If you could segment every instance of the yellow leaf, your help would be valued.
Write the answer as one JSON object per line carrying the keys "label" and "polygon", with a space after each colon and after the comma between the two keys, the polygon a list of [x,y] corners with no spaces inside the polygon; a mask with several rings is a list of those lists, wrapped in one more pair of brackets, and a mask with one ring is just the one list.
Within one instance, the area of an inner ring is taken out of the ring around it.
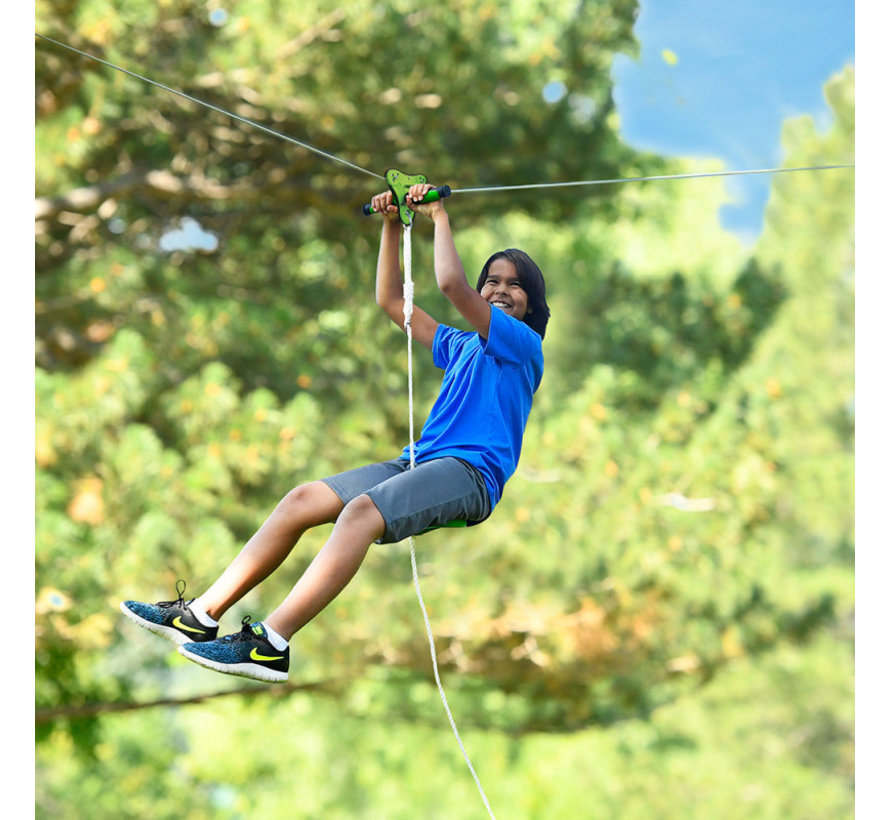
{"label": "yellow leaf", "polygon": [[782,389],[780,381],[774,377],[771,377],[766,380],[766,390],[768,395],[772,398],[779,398],[782,394]]}
{"label": "yellow leaf", "polygon": [[670,672],[679,673],[691,672],[699,668],[701,664],[699,658],[694,655],[687,655],[671,659],[667,662],[666,667]]}
{"label": "yellow leaf", "polygon": [[42,433],[37,436],[35,443],[35,455],[36,463],[41,467],[48,467],[54,464],[57,460],[57,456],[52,444],[48,433]]}
{"label": "yellow leaf", "polygon": [[737,628],[731,625],[721,634],[721,646],[724,656],[731,658],[743,655],[745,651],[743,644],[741,643]]}
{"label": "yellow leaf", "polygon": [[78,488],[68,507],[68,515],[76,522],[97,526],[103,522],[105,517],[104,502],[101,494],[103,485],[101,479],[93,477],[84,479],[78,483]]}
{"label": "yellow leaf", "polygon": [[94,613],[71,628],[72,637],[81,649],[101,649],[109,646],[114,626],[113,621],[104,613]]}
{"label": "yellow leaf", "polygon": [[88,40],[101,45],[108,45],[111,39],[111,24],[108,19],[102,18],[84,27],[83,34]]}

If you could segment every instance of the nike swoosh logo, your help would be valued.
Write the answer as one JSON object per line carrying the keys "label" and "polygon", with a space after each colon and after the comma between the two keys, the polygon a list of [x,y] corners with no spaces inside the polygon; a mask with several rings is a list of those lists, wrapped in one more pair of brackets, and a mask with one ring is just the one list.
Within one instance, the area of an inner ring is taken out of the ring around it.
{"label": "nike swoosh logo", "polygon": [[256,648],[253,648],[250,653],[249,657],[254,660],[259,661],[270,661],[281,660],[285,656],[266,656],[262,655],[258,652]]}
{"label": "nike swoosh logo", "polygon": [[194,628],[186,625],[181,622],[181,618],[182,617],[178,616],[172,621],[172,625],[180,629],[199,634],[205,634],[205,630],[198,628]]}

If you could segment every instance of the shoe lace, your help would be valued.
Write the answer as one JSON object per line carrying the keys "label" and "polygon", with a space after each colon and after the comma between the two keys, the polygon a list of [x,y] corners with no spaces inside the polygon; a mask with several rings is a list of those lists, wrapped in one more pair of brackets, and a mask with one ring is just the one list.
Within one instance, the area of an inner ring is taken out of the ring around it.
{"label": "shoe lace", "polygon": [[186,583],[184,579],[178,579],[176,583],[176,589],[178,596],[177,600],[166,601],[158,602],[157,606],[167,608],[178,606],[179,607],[185,607],[184,594],[186,587]]}
{"label": "shoe lace", "polygon": [[240,642],[254,639],[255,636],[251,628],[251,624],[252,620],[250,615],[245,615],[242,619],[242,628],[240,632],[226,635],[218,639],[222,642]]}

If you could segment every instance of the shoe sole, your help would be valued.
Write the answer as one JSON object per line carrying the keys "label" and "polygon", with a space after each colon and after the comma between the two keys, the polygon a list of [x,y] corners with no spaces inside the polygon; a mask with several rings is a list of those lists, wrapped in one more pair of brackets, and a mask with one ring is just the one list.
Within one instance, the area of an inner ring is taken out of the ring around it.
{"label": "shoe sole", "polygon": [[225,674],[257,680],[269,683],[282,683],[287,681],[289,673],[263,667],[252,663],[229,664],[218,662],[190,652],[181,644],[178,649],[179,654],[191,661],[206,668]]}
{"label": "shoe sole", "polygon": [[174,628],[169,627],[146,620],[128,608],[127,608],[123,602],[120,605],[120,610],[129,620],[145,629],[166,639],[178,645],[194,642],[194,638],[186,635]]}

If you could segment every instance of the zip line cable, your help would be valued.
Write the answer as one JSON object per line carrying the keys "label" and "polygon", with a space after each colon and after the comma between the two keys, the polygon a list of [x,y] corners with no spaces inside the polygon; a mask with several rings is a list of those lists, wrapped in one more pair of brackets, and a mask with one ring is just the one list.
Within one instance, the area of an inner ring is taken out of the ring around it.
{"label": "zip line cable", "polygon": [[299,146],[309,151],[378,179],[383,179],[383,176],[306,143],[262,125],[252,120],[245,118],[181,91],[168,86],[132,71],[36,32],[35,36],[106,66],[116,70],[227,116],[274,136]]}
{"label": "zip line cable", "polygon": [[[451,188],[451,193],[483,193],[518,190],[563,188],[637,182],[781,173],[804,171],[821,171],[856,167],[853,163],[799,167],[675,174],[565,182],[541,183],[482,187]],[[36,32],[35,36],[101,64],[236,120],[271,135],[296,145],[325,158],[344,165],[369,176],[383,180],[383,176],[332,154],[215,105],[173,88],[69,45]]]}
{"label": "zip line cable", "polygon": [[856,167],[852,163],[845,164],[798,167],[789,167],[749,170],[739,170],[662,175],[567,182],[526,184],[484,187],[460,188],[451,188],[451,194],[509,191],[514,190],[543,189],[600,185],[630,182],[635,182],[669,180],[746,175],[781,173],[799,171],[817,171],[848,168]]}

